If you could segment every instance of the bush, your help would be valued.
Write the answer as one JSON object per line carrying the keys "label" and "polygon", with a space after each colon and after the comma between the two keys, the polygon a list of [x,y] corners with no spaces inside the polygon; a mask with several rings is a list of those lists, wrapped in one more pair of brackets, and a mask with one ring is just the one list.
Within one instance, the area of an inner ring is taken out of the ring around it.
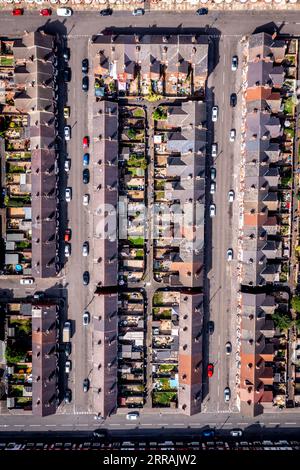
{"label": "bush", "polygon": [[273,314],[272,318],[276,327],[280,329],[281,331],[289,329],[292,325],[293,323],[291,319],[288,315],[281,314],[278,312],[277,312]]}
{"label": "bush", "polygon": [[300,296],[295,296],[292,298],[291,305],[293,309],[294,310],[298,313],[300,313]]}
{"label": "bush", "polygon": [[161,120],[165,120],[167,119],[167,115],[166,108],[162,107],[158,107],[152,114],[153,119],[156,121]]}
{"label": "bush", "polygon": [[6,348],[5,355],[7,363],[13,364],[19,362],[23,361],[25,357],[26,352],[22,350],[17,347],[17,343],[13,344],[8,344]]}

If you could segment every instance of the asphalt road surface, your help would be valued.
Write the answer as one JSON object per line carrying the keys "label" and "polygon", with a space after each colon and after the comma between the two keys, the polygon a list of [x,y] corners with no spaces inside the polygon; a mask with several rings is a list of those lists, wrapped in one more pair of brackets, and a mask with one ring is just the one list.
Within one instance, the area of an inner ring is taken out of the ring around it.
{"label": "asphalt road surface", "polygon": [[[230,144],[228,139],[230,127],[236,127],[239,134],[238,124],[239,94],[237,108],[232,109],[229,104],[230,93],[239,91],[241,83],[240,73],[230,72],[231,56],[240,53],[239,41],[246,35],[267,27],[271,33],[277,27],[282,34],[300,35],[300,12],[276,12],[272,15],[274,23],[270,22],[271,12],[214,12],[201,18],[192,13],[150,12],[141,17],[134,17],[128,12],[116,12],[110,17],[100,17],[94,12],[79,12],[67,19],[58,19],[55,14],[48,21],[39,16],[38,12],[26,12],[22,18],[13,18],[9,12],[1,12],[0,17],[1,36],[13,36],[42,27],[49,33],[61,33],[71,51],[70,65],[72,72],[72,79],[67,88],[67,104],[72,108],[69,123],[72,128],[72,138],[66,150],[71,160],[71,170],[65,183],[73,187],[73,201],[68,204],[65,225],[72,227],[72,253],[60,275],[58,291],[67,288],[68,317],[73,321],[74,331],[71,357],[73,365],[70,382],[73,393],[72,405],[62,406],[58,415],[42,419],[30,416],[5,415],[1,416],[0,430],[22,430],[26,426],[35,430],[56,429],[87,429],[104,425],[112,429],[150,429],[173,428],[183,429],[189,426],[196,429],[206,425],[222,427],[246,427],[258,422],[273,429],[293,429],[299,425],[300,416],[286,412],[267,414],[255,419],[243,419],[236,411],[234,396],[235,366],[235,350],[229,358],[224,351],[226,341],[230,339],[235,349],[235,331],[232,326],[236,293],[232,278],[234,278],[235,262],[229,264],[226,260],[226,251],[234,241],[237,220],[227,202],[228,190],[237,186],[237,148]],[[144,413],[138,422],[128,422],[122,413],[112,417],[102,424],[95,421],[91,414],[92,390],[85,395],[82,390],[82,380],[89,376],[92,365],[90,327],[82,327],[82,314],[85,308],[92,300],[92,285],[88,288],[82,287],[82,272],[89,267],[89,259],[81,255],[82,243],[90,238],[90,218],[88,210],[82,206],[82,196],[86,189],[82,182],[82,137],[88,133],[87,94],[81,90],[81,60],[87,56],[88,42],[92,35],[101,33],[105,29],[119,28],[128,33],[139,29],[149,32],[165,33],[195,32],[209,34],[216,54],[210,57],[212,67],[208,82],[210,90],[208,100],[209,107],[215,102],[219,108],[219,120],[211,129],[210,140],[219,142],[219,154],[214,163],[217,171],[217,193],[212,197],[217,208],[216,217],[208,225],[207,229],[211,235],[212,256],[208,256],[206,271],[208,276],[207,287],[210,300],[210,315],[215,324],[215,333],[209,340],[209,355],[205,360],[215,363],[216,373],[206,390],[204,408],[207,412],[192,417],[170,414]],[[223,389],[228,385],[232,388],[233,398],[229,406],[223,401]],[[42,280],[38,285],[38,289],[53,286],[57,281]],[[2,280],[1,288],[12,289],[13,283],[9,280]],[[31,293],[34,289],[21,290],[17,285],[16,296]]]}

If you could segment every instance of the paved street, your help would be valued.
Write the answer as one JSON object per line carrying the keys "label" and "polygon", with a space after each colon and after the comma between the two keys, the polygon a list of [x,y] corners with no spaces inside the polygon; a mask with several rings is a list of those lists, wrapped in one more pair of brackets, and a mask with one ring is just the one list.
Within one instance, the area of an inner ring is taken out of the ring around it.
{"label": "paved street", "polygon": [[[72,138],[66,149],[71,161],[71,170],[67,181],[61,180],[73,189],[73,200],[68,204],[65,225],[72,229],[72,252],[58,280],[40,280],[37,286],[25,289],[18,285],[15,290],[15,296],[26,297],[36,290],[51,288],[60,295],[67,295],[68,317],[73,321],[72,358],[73,367],[70,376],[70,387],[73,392],[72,404],[61,406],[62,415],[51,416],[42,420],[29,416],[4,415],[1,419],[0,431],[21,430],[28,426],[31,430],[60,429],[88,429],[99,426],[92,415],[84,414],[91,411],[92,390],[85,395],[82,390],[82,380],[89,375],[92,365],[90,327],[82,327],[82,314],[93,298],[93,283],[88,287],[82,287],[82,272],[89,268],[88,261],[92,262],[92,256],[83,259],[81,252],[83,242],[89,239],[91,231],[88,209],[82,206],[82,195],[87,191],[82,182],[82,137],[88,134],[88,95],[81,90],[81,61],[88,55],[88,42],[91,36],[109,28],[121,28],[125,32],[133,31],[137,28],[159,32],[176,31],[210,33],[215,55],[210,57],[212,73],[209,77],[209,108],[213,103],[219,106],[219,118],[214,129],[210,129],[210,143],[218,142],[218,156],[214,162],[217,172],[217,191],[213,198],[216,208],[216,218],[207,224],[206,231],[207,253],[210,253],[209,240],[214,253],[206,258],[207,279],[205,288],[210,300],[210,318],[215,324],[215,333],[209,339],[209,355],[205,359],[205,366],[209,362],[215,363],[215,376],[210,380],[209,389],[205,383],[204,410],[209,412],[191,417],[166,413],[161,416],[156,412],[143,414],[139,423],[127,423],[124,415],[117,414],[105,423],[111,430],[140,428],[154,433],[163,426],[183,429],[189,426],[194,429],[207,425],[229,428],[251,426],[251,421],[235,413],[235,323],[234,316],[236,312],[236,262],[226,262],[226,251],[231,246],[236,254],[236,241],[237,231],[233,223],[237,216],[236,202],[231,209],[226,199],[229,188],[237,191],[238,175],[237,170],[238,144],[229,143],[229,132],[231,128],[237,128],[237,142],[239,135],[239,109],[241,78],[240,71],[236,73],[231,72],[231,56],[241,53],[239,43],[242,36],[253,32],[264,24],[270,24],[270,12],[229,12],[211,13],[205,17],[198,17],[192,13],[152,13],[139,18],[127,12],[117,12],[111,17],[103,18],[93,13],[76,13],[70,18],[59,21],[55,15],[47,22],[35,12],[26,12],[19,22],[8,13],[1,13],[0,20],[1,35],[17,35],[45,25],[46,32],[58,32],[64,36],[71,51],[70,66],[72,70],[72,79],[68,86],[67,103],[71,109],[70,124],[72,128]],[[300,417],[287,411],[276,414],[266,414],[254,421],[275,429],[280,425],[286,429],[300,426]],[[275,12],[273,17],[281,33],[300,35],[300,12]],[[223,390],[229,385],[234,396],[229,406],[224,403]],[[228,103],[231,92],[236,92],[238,96],[238,106],[232,109]],[[10,291],[13,287],[13,281],[6,279],[1,282],[1,288]],[[225,355],[225,342],[230,340],[234,348],[230,357]],[[146,293],[152,293],[154,286],[149,286]],[[207,201],[212,200],[207,187]]]}

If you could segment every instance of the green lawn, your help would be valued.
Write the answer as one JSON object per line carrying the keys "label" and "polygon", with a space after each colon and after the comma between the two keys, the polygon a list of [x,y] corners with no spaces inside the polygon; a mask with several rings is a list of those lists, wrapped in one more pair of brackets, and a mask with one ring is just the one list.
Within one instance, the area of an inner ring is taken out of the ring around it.
{"label": "green lawn", "polygon": [[135,246],[143,246],[144,244],[144,237],[130,237],[129,236],[128,241]]}
{"label": "green lawn", "polygon": [[288,139],[289,138],[291,141],[294,138],[295,134],[295,133],[294,129],[290,128],[286,128],[284,131],[284,133]]}
{"label": "green lawn", "polygon": [[140,117],[144,117],[144,113],[143,109],[139,108],[136,108],[133,112],[133,116],[137,118]]}
{"label": "green lawn", "polygon": [[136,257],[139,258],[143,258],[144,256],[144,250],[142,249],[137,249],[136,252]]}
{"label": "green lawn", "polygon": [[169,405],[171,401],[175,401],[177,394],[176,392],[155,392],[157,391],[153,392],[153,404],[158,405],[165,405],[163,406]]}
{"label": "green lawn", "polygon": [[14,62],[14,58],[13,57],[9,57],[1,56],[0,59],[0,65],[3,66],[12,66]]}

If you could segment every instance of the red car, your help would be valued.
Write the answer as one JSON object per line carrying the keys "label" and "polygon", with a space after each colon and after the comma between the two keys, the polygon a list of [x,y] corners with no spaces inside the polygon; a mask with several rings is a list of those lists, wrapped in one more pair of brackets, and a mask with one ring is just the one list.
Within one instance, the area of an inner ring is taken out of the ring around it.
{"label": "red car", "polygon": [[207,371],[207,373],[208,377],[212,377],[213,376],[214,368],[213,364],[208,364]]}
{"label": "red car", "polygon": [[24,12],[25,11],[21,8],[16,8],[12,10],[12,15],[15,16],[22,16]]}
{"label": "red car", "polygon": [[89,137],[87,136],[86,135],[83,139],[83,148],[88,148],[89,146]]}
{"label": "red car", "polygon": [[50,9],[45,8],[45,9],[40,10],[40,15],[43,16],[51,16],[52,12],[52,10]]}
{"label": "red car", "polygon": [[71,229],[66,229],[65,232],[64,236],[64,240],[65,242],[69,242],[71,239]]}

